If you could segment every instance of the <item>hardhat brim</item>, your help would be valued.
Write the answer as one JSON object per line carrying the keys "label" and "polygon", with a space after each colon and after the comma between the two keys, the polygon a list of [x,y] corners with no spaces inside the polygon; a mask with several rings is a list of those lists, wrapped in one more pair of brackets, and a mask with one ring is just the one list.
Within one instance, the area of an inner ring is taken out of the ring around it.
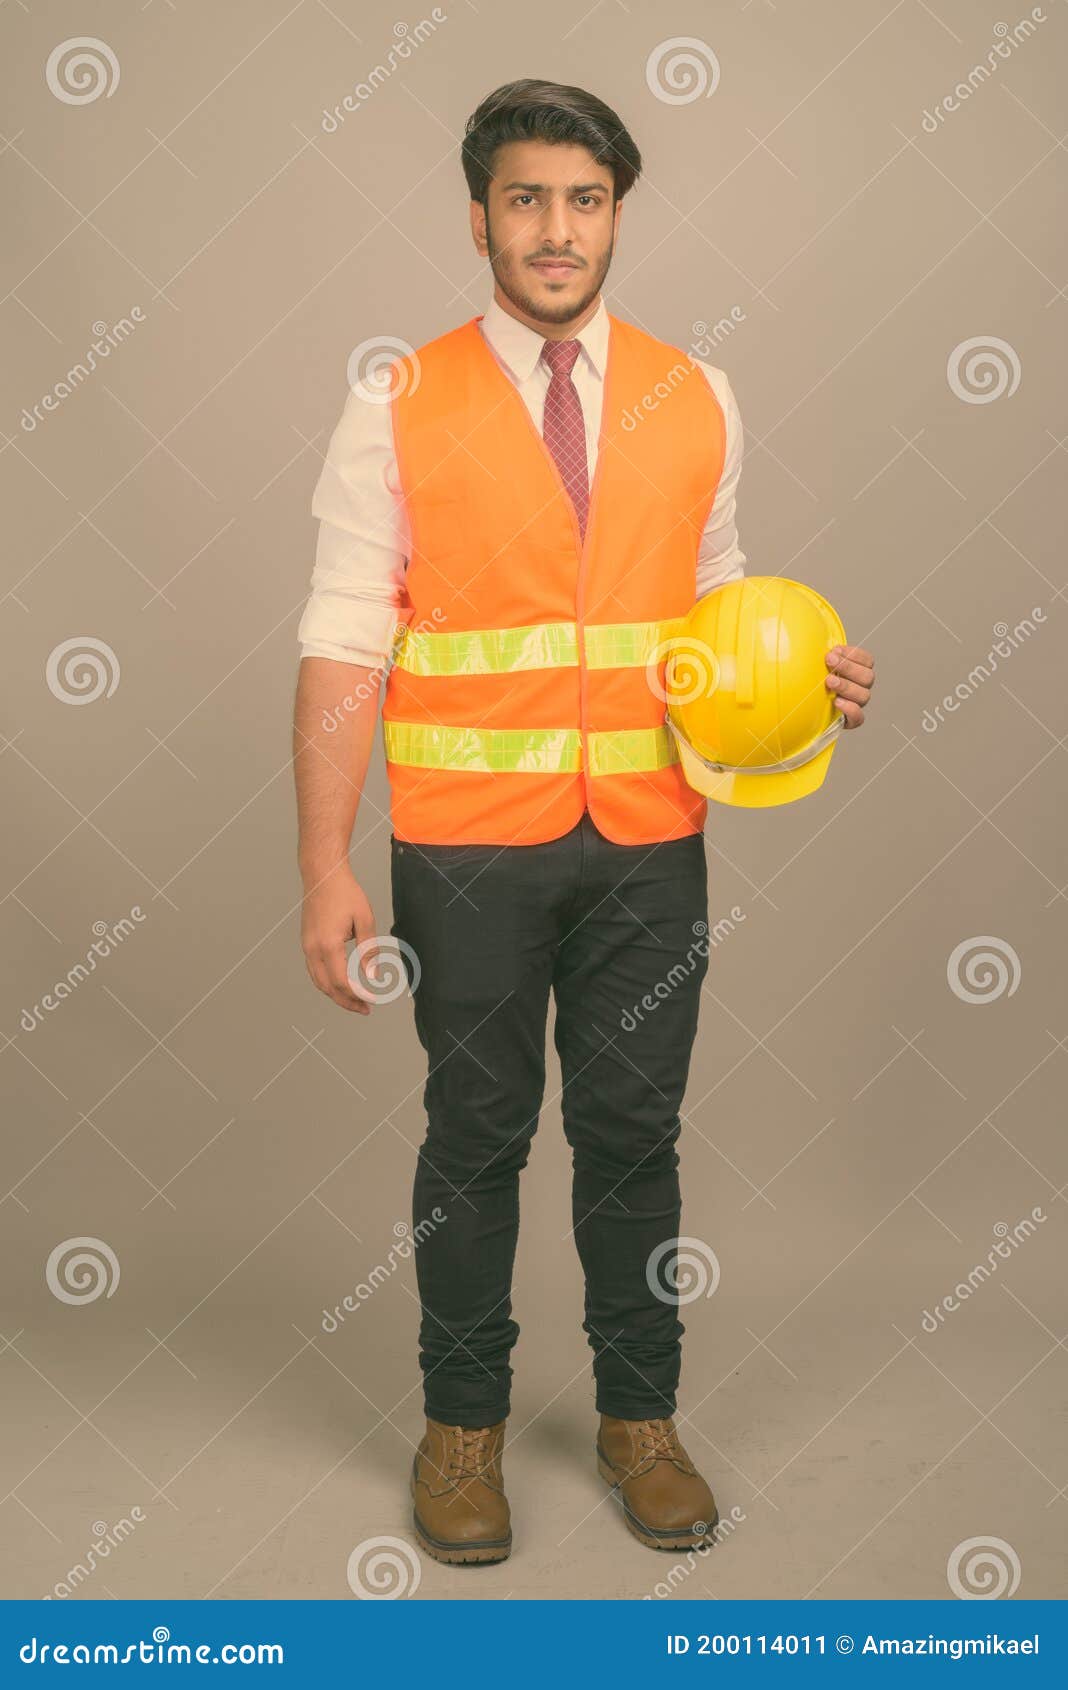
{"label": "hardhat brim", "polygon": [[798,769],[771,773],[717,773],[708,769],[700,757],[680,738],[677,743],[683,775],[691,787],[713,801],[736,807],[759,808],[780,806],[810,795],[822,785],[835,747],[834,742]]}

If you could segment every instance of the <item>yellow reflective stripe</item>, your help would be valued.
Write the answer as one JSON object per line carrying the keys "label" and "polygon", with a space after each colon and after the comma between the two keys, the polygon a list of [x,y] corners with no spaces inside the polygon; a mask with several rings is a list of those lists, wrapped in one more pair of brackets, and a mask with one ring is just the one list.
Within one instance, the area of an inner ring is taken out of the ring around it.
{"label": "yellow reflective stripe", "polygon": [[677,761],[679,756],[673,738],[666,726],[650,729],[596,732],[589,735],[590,773],[595,776],[631,773],[648,773]]}
{"label": "yellow reflective stripe", "polygon": [[562,622],[508,628],[449,633],[407,629],[399,641],[395,659],[397,666],[409,672],[422,675],[454,675],[507,672],[548,667],[573,666],[578,662],[576,623]]}
{"label": "yellow reflective stripe", "polygon": [[[546,773],[579,772],[582,766],[581,735],[578,730],[562,729],[523,730],[469,728],[385,720],[383,726],[386,760],[398,764],[453,771]],[[650,729],[605,731],[588,734],[591,775],[651,772],[679,759],[674,740],[666,726]]]}
{"label": "yellow reflective stripe", "polygon": [[[578,625],[573,622],[557,622],[498,629],[444,632],[404,629],[399,633],[395,655],[395,665],[408,672],[425,676],[437,676],[511,672],[552,667],[576,666],[578,659]],[[684,617],[646,622],[590,624],[585,627],[585,654],[589,668],[643,667],[660,645],[683,627]]]}
{"label": "yellow reflective stripe", "polygon": [[468,728],[387,720],[383,724],[386,758],[395,763],[460,771],[557,773],[581,770],[581,736],[577,730],[561,729],[532,730]]}
{"label": "yellow reflective stripe", "polygon": [[588,667],[593,668],[630,667],[643,667],[661,644],[682,629],[685,619],[681,617],[662,621],[596,624],[587,625],[585,631],[585,648]]}

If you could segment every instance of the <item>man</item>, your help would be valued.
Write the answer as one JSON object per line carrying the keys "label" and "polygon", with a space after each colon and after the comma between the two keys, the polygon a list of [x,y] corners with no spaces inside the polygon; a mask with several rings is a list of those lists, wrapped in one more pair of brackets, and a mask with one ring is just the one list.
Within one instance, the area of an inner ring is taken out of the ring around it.
{"label": "man", "polygon": [[[501,1464],[515,1337],[510,1298],[520,1179],[543,1100],[546,1011],[553,995],[564,1130],[573,1152],[573,1227],[586,1282],[584,1327],[595,1357],[598,1469],[619,1497],[628,1529],[651,1547],[685,1548],[702,1542],[718,1519],[713,1494],[682,1448],[674,1424],[683,1325],[654,1268],[680,1232],[677,1138],[707,952],[693,938],[706,930],[705,800],[685,782],[647,665],[699,596],[744,574],[734,518],[742,432],[727,377],[607,312],[600,294],[641,156],[616,114],[580,89],[526,80],[496,90],[469,119],[463,152],[475,246],[493,268],[494,296],[486,312],[393,364],[389,399],[354,388],[331,442],[313,507],[322,522],[312,592],[302,623],[295,738],[305,959],[315,985],[346,1010],[368,1013],[368,993],[349,981],[345,945],[355,937],[373,980],[376,921],[346,855],[375,731],[380,676],[391,653],[382,717],[392,812],[393,935],[402,945],[427,1064],[427,1133],[417,1160],[414,1197],[426,1428],[411,1471],[415,1531],[424,1551],[445,1562],[503,1560],[512,1542]],[[860,726],[873,682],[872,654],[852,646],[828,653],[828,678],[847,728]],[[621,1033],[621,1016],[670,975],[655,1012]]]}

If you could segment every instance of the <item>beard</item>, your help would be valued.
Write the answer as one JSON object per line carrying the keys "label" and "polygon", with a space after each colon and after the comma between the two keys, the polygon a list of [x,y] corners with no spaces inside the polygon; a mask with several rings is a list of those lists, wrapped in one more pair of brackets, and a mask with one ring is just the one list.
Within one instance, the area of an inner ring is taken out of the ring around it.
{"label": "beard", "polygon": [[565,297],[535,295],[526,281],[526,260],[517,258],[512,248],[498,248],[487,214],[486,231],[489,260],[495,281],[505,296],[524,314],[539,322],[555,326],[575,319],[582,315],[597,296],[610,267],[614,246],[612,240],[606,249],[587,264],[580,264],[574,275],[580,291]]}

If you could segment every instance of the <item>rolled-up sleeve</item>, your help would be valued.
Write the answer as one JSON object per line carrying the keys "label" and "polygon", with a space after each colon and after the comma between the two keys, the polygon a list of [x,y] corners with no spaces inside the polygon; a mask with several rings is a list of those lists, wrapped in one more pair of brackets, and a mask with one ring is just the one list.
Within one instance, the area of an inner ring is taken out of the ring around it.
{"label": "rolled-up sleeve", "polygon": [[701,363],[702,368],[723,411],[726,429],[724,465],[713,503],[700,543],[697,565],[697,596],[701,597],[715,587],[744,576],[746,559],[740,545],[736,517],[736,493],[741,470],[743,450],[743,433],[738,405],[726,374],[720,368]]}
{"label": "rolled-up sleeve", "polygon": [[376,403],[350,388],[341,417],[332,435],[312,501],[312,514],[319,519],[315,561],[311,577],[311,591],[297,630],[301,657],[319,656],[369,667],[382,666],[390,653],[398,622],[407,621],[411,613],[404,584],[409,544],[408,526],[394,454],[389,404]]}

